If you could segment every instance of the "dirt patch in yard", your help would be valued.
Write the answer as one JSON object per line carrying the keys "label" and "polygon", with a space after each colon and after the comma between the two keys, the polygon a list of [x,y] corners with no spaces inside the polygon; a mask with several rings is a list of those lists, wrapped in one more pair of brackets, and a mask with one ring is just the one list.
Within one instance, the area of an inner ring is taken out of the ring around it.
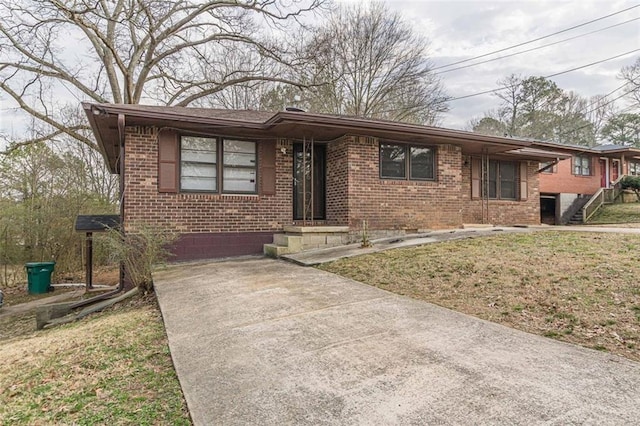
{"label": "dirt patch in yard", "polygon": [[417,248],[399,249],[341,260],[324,265],[320,268],[400,294],[427,301],[452,309],[529,332],[617,354],[640,362],[640,236],[634,235],[590,233],[563,233],[549,231],[526,234],[510,234],[427,245]]}

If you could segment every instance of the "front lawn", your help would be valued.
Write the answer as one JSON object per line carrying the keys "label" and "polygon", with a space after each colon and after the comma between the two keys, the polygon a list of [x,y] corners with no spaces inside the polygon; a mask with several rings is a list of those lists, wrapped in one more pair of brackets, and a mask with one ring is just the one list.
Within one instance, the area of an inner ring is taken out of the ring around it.
{"label": "front lawn", "polygon": [[80,425],[106,424],[115,425],[133,424],[138,425],[187,425],[191,424],[179,383],[173,367],[160,311],[152,300],[140,297],[121,303],[106,311],[78,322],[36,332],[34,313],[0,318],[0,425],[47,425],[51,424]]}
{"label": "front lawn", "polygon": [[523,234],[506,234],[489,237],[430,244],[416,248],[398,249],[336,261],[319,267],[323,269],[400,294],[434,303],[458,311],[529,332],[617,354],[640,362],[640,236],[619,234],[575,233],[547,231]]}
{"label": "front lawn", "polygon": [[618,204],[603,205],[588,222],[588,224],[617,224],[640,223],[640,203],[622,203]]}

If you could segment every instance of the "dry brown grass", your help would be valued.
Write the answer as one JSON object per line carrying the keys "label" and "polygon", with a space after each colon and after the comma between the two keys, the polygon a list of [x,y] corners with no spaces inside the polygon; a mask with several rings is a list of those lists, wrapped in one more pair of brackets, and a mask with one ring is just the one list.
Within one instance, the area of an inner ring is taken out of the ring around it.
{"label": "dry brown grass", "polygon": [[637,227],[640,222],[640,203],[636,202],[634,203],[624,203],[605,205],[600,208],[593,217],[589,220],[588,224],[621,224],[624,226],[628,224],[633,224],[632,227]]}
{"label": "dry brown grass", "polygon": [[320,267],[326,270],[397,293],[424,300],[452,309],[522,330],[597,349],[608,351],[640,362],[640,236],[635,235],[584,233],[549,232],[511,234],[426,245],[418,248],[400,249],[336,261]]}
{"label": "dry brown grass", "polygon": [[[79,322],[47,330],[33,331],[35,323],[32,315],[13,319],[15,323],[5,323],[2,327],[15,326],[16,337],[0,342],[0,424],[48,425],[57,424],[191,424],[172,363],[160,313],[153,301],[137,298]],[[31,322],[31,331],[19,330],[27,319]]]}

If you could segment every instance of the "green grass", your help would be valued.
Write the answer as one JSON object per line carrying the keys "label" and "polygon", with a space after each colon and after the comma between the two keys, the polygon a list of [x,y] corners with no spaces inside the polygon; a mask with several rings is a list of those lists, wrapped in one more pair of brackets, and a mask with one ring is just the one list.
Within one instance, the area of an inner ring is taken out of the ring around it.
{"label": "green grass", "polygon": [[0,425],[60,424],[91,425],[95,424],[178,425],[191,424],[171,359],[162,320],[157,307],[150,300],[136,299],[119,307],[79,322],[47,330],[26,332],[21,336],[0,341]]}
{"label": "green grass", "polygon": [[605,205],[600,208],[596,213],[588,222],[588,224],[613,224],[636,223],[640,223],[640,203],[626,203]]}
{"label": "green grass", "polygon": [[421,247],[393,250],[341,260],[319,266],[323,269],[400,294],[434,303],[442,306],[526,331],[592,348],[597,347],[640,362],[640,355],[640,273],[640,235],[594,233],[544,232],[510,234],[425,245]]}

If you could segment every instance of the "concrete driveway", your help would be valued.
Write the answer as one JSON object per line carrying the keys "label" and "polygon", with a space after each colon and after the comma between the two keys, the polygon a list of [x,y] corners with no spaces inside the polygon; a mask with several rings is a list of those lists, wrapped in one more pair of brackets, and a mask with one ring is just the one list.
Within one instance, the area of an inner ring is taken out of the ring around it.
{"label": "concrete driveway", "polygon": [[626,359],[532,335],[387,292],[325,272],[270,259],[249,259],[174,266],[154,274],[157,294],[167,330],[171,352],[192,418],[196,425],[241,424],[271,425],[294,424],[388,425],[465,424],[551,425],[584,424],[605,425],[638,424],[640,417],[640,364]]}

